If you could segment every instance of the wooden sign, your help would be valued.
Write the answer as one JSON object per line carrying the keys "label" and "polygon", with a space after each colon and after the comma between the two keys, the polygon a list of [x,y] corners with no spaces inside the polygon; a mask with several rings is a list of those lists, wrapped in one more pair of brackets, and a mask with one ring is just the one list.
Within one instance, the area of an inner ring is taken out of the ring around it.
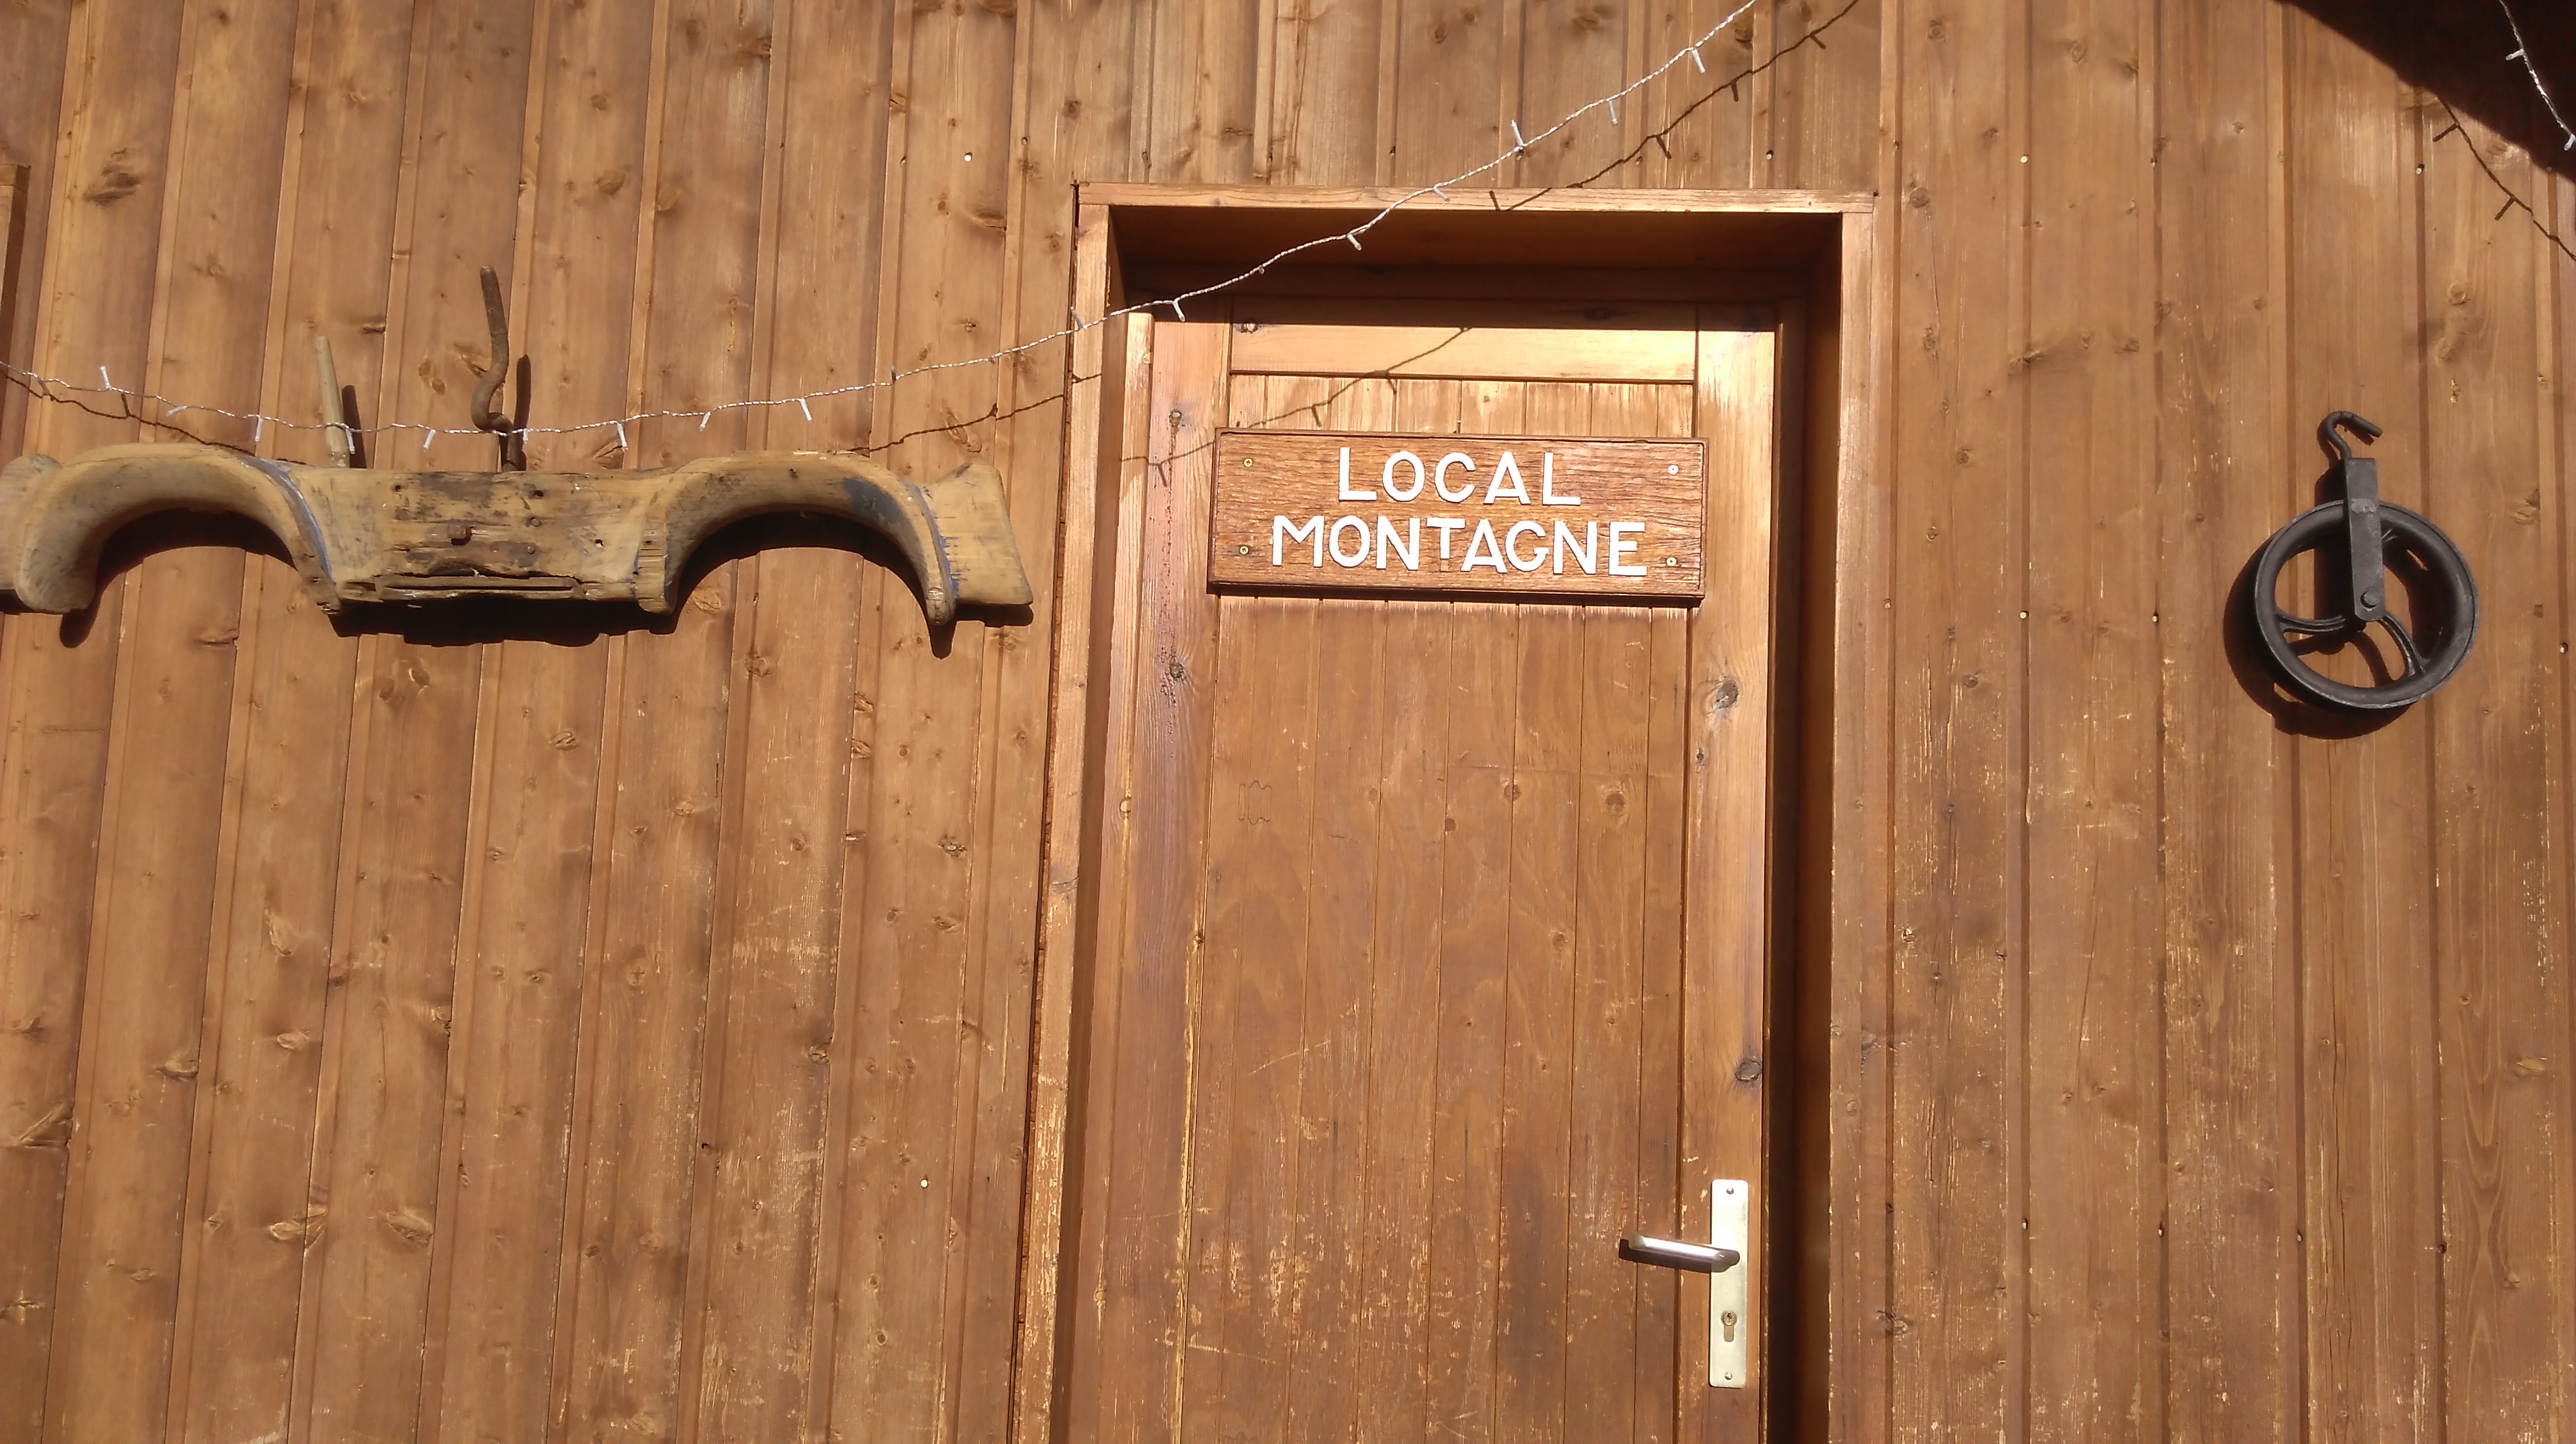
{"label": "wooden sign", "polygon": [[1706,447],[1700,440],[1636,440],[1227,430],[1218,433],[1212,494],[1210,579],[1214,584],[1278,589],[1473,592],[1693,600],[1703,594]]}

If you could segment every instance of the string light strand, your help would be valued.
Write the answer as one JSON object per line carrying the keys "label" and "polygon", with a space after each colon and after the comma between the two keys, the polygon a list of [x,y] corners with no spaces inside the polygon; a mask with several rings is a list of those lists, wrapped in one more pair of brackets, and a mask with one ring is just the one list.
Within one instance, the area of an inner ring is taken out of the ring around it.
{"label": "string light strand", "polygon": [[2516,48],[2507,58],[2521,63],[2550,118],[2562,134],[2562,152],[2576,150],[2576,133],[2560,110],[2533,58],[2518,21],[2508,0],[2496,0],[2512,34]]}
{"label": "string light strand", "polygon": [[[1617,104],[1687,61],[1706,73],[1700,51],[1754,8],[1760,0],[1746,0],[1663,62],[1620,89],[1582,105],[1535,134],[1525,134],[1517,119],[1510,121],[1515,144],[1481,165],[1401,194],[1358,225],[1285,248],[1235,276],[1163,299],[1124,306],[1087,321],[1069,310],[1070,324],[1019,344],[974,357],[890,371],[884,379],[851,383],[785,397],[740,399],[706,406],[642,411],[620,417],[560,425],[518,428],[519,436],[549,436],[613,430],[624,450],[629,426],[650,421],[694,419],[702,432],[717,414],[796,406],[810,419],[810,402],[885,390],[906,379],[1006,361],[1103,326],[1112,320],[1168,306],[1176,317],[1185,317],[1184,303],[1228,291],[1310,251],[1343,243],[1361,250],[1361,238],[1399,210],[1432,195],[1449,202],[1448,190],[1486,176],[1596,111],[1608,110],[1615,119]],[[333,422],[304,421],[194,402],[178,403],[156,394],[115,387],[102,365],[99,388],[86,387],[0,361],[0,374],[48,401],[90,408],[84,397],[113,398],[121,415],[163,426],[185,411],[253,425],[255,442],[271,424],[290,431],[326,431]],[[417,422],[395,421],[353,429],[370,434],[418,432],[423,452],[440,437],[487,437],[492,434],[473,427],[442,427]],[[143,414],[144,407],[157,408],[157,416]]]}

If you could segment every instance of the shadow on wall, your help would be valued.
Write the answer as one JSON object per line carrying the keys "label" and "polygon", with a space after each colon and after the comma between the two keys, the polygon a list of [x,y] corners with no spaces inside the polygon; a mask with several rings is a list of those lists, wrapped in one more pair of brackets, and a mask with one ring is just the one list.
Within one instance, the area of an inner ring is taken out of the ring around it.
{"label": "shadow on wall", "polygon": [[[2521,60],[2509,58],[2517,47],[2505,7],[2496,0],[2292,0],[2301,9],[2385,62],[2404,80],[2447,102],[2462,118],[2476,121],[2527,152],[2536,164],[2560,176],[2576,176],[2576,152],[2566,149],[2566,137],[2544,107]],[[2563,116],[2576,125],[2576,5],[2566,0],[2507,0],[2533,61]],[[2527,199],[2545,213],[2548,205],[2536,196]]]}

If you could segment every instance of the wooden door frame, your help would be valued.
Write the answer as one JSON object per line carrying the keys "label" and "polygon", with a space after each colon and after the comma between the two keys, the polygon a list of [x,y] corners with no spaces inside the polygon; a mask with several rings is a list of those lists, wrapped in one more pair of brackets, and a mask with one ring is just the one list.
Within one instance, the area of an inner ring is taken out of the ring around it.
{"label": "wooden door frame", "polygon": [[1884,1067],[1863,1066],[1885,1035],[1888,961],[1885,826],[1892,788],[1888,650],[1893,575],[1885,420],[1874,402],[1887,368],[1893,288],[1877,266],[1874,195],[1767,191],[1458,190],[1411,199],[1347,254],[1340,236],[1411,192],[1396,189],[1108,184],[1077,187],[1071,263],[1075,318],[1112,317],[1072,336],[1068,364],[1039,925],[1035,969],[1011,1436],[1015,1444],[1051,1440],[1061,1391],[1068,1144],[1083,945],[1096,877],[1087,876],[1089,797],[1103,763],[1094,689],[1111,601],[1099,541],[1114,533],[1118,458],[1143,406],[1130,356],[1140,331],[1114,312],[1171,312],[1171,296],[1321,236],[1333,242],[1263,280],[1364,287],[1387,267],[1437,267],[1472,236],[1481,262],[1593,276],[1650,275],[1699,299],[1777,298],[1805,303],[1807,345],[1782,365],[1783,395],[1804,391],[1798,467],[1796,556],[1783,556],[1782,613],[1806,618],[1780,650],[1780,666],[1796,668],[1797,715],[1831,724],[1827,747],[1801,752],[1784,732],[1774,788],[1781,816],[1825,821],[1781,837],[1774,934],[1796,939],[1774,969],[1809,981],[1794,993],[1799,1022],[1771,1051],[1801,1072],[1826,1074],[1785,1131],[1815,1130],[1829,1140],[1802,1198],[1828,1246],[1777,1260],[1773,1296],[1823,1297],[1825,1318],[1772,1323],[1803,1365],[1776,1376],[1774,1417],[1797,1417],[1839,1437],[1873,1358],[1883,1363],[1888,1340],[1868,1302],[1887,1265],[1886,1180],[1863,1167],[1890,1124]]}

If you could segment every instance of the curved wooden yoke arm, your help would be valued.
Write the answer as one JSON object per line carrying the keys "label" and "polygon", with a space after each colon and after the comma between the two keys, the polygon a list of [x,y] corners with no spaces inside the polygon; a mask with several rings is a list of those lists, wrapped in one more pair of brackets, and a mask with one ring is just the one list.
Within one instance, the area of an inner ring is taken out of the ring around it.
{"label": "curved wooden yoke arm", "polygon": [[575,473],[400,472],[288,465],[190,443],[108,447],[62,462],[25,456],[0,471],[0,586],[34,611],[70,612],[94,600],[100,551],[119,528],[153,513],[177,510],[242,516],[275,536],[320,606],[334,612],[351,602],[415,602],[488,595],[634,601],[650,613],[670,611],[690,556],[706,539],[734,521],[784,511],[844,517],[888,538],[910,565],[931,624],[950,623],[959,605],[1018,606],[1031,601],[999,475],[980,462],[924,486],[850,453],[747,453],[658,470]]}

